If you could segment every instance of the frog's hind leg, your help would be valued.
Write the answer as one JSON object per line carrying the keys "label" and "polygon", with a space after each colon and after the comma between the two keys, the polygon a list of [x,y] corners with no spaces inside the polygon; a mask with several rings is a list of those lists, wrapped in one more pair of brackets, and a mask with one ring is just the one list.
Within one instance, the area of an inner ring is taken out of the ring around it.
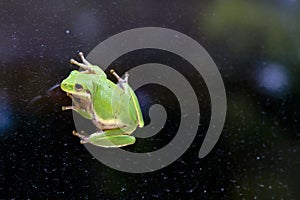
{"label": "frog's hind leg", "polygon": [[134,144],[136,140],[135,137],[131,136],[127,134],[121,129],[114,129],[110,130],[100,131],[92,134],[88,137],[85,136],[74,131],[73,134],[81,138],[80,144],[89,143],[90,143],[96,146],[98,146],[108,148],[112,148],[121,147],[129,145]]}
{"label": "frog's hind leg", "polygon": [[81,131],[81,134],[77,132],[74,130],[72,133],[73,135],[79,137],[81,139],[80,142],[81,144],[88,143],[89,143],[89,136],[83,131]]}
{"label": "frog's hind leg", "polygon": [[98,133],[93,133],[95,134],[90,135],[89,140],[90,143],[94,145],[103,147],[108,148],[112,148],[121,147],[129,145],[134,144],[136,140],[135,137],[129,135],[125,133],[124,132],[123,130],[118,128],[119,129],[106,130],[102,132]]}
{"label": "frog's hind leg", "polygon": [[128,84],[128,80],[129,74],[127,71],[124,76],[125,76],[123,80],[117,73],[116,73],[114,69],[111,69],[110,72],[111,74],[115,76],[115,77],[118,81],[117,85],[121,88],[124,89],[125,89],[125,84]]}

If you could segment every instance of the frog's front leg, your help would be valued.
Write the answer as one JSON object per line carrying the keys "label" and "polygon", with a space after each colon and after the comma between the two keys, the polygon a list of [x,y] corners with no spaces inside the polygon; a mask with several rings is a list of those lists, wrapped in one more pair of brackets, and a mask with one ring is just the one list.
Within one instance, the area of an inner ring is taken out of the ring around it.
{"label": "frog's front leg", "polygon": [[135,137],[131,136],[127,134],[121,129],[114,129],[110,130],[101,131],[94,133],[89,136],[85,136],[76,132],[73,132],[73,134],[81,138],[80,144],[89,143],[90,143],[96,146],[98,146],[108,148],[121,147],[129,145],[134,144],[136,140]]}
{"label": "frog's front leg", "polygon": [[75,110],[75,111],[79,109],[80,107],[80,102],[75,98],[74,98],[72,94],[68,93],[67,92],[67,96],[70,97],[74,105],[72,106],[62,106],[62,110],[64,111],[65,110]]}
{"label": "frog's front leg", "polygon": [[79,55],[82,61],[82,63],[80,63],[77,61],[73,59],[70,59],[70,63],[73,64],[77,65],[78,66],[83,69],[85,70],[83,71],[81,71],[81,73],[86,74],[99,74],[99,70],[101,71],[100,74],[102,74],[102,70],[100,69],[95,69],[99,67],[98,66],[94,66],[89,62],[86,60],[82,52],[79,52]]}
{"label": "frog's front leg", "polygon": [[85,118],[90,119],[92,119],[92,115],[90,110],[91,104],[90,97],[89,97],[86,99],[80,99],[75,97],[71,94],[68,93],[67,96],[68,96],[72,99],[73,105],[69,106],[62,106],[62,109],[63,111],[68,110],[73,110],[80,114]]}

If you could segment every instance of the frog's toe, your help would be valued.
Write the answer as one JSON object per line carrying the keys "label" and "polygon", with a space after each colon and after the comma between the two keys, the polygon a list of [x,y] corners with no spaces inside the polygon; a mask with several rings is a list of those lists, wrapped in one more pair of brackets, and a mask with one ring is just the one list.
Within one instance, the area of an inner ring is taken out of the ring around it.
{"label": "frog's toe", "polygon": [[73,135],[78,137],[82,139],[86,137],[87,136],[85,136],[81,134],[80,134],[74,130],[72,132]]}
{"label": "frog's toe", "polygon": [[82,61],[85,65],[90,65],[92,64],[88,62],[84,56],[85,55],[81,52],[79,52],[79,55]]}
{"label": "frog's toe", "polygon": [[88,68],[87,67],[87,65],[83,63],[79,63],[79,62],[72,58],[71,60],[70,58],[70,63],[78,66],[84,69]]}
{"label": "frog's toe", "polygon": [[122,81],[122,78],[118,75],[114,69],[111,69],[110,72],[118,81],[118,82]]}
{"label": "frog's toe", "polygon": [[80,144],[90,143],[88,138],[83,138],[80,140]]}
{"label": "frog's toe", "polygon": [[76,108],[73,106],[62,106],[62,110],[64,111],[67,110],[71,110]]}
{"label": "frog's toe", "polygon": [[117,85],[121,88],[124,89],[124,84],[128,83],[128,80],[129,74],[127,71],[124,76],[125,76],[123,80],[117,73],[116,73],[114,69],[111,69],[110,72],[111,74],[115,76],[115,77],[118,81]]}
{"label": "frog's toe", "polygon": [[[81,139],[80,142],[82,144],[86,143],[90,143],[89,139],[90,138],[84,135],[80,134],[74,130],[72,133],[74,135],[80,138]],[[85,132],[81,132],[84,133],[85,135]]]}
{"label": "frog's toe", "polygon": [[124,80],[124,82],[127,83],[128,82],[129,74],[130,73],[126,72],[125,73],[124,77],[125,75]]}

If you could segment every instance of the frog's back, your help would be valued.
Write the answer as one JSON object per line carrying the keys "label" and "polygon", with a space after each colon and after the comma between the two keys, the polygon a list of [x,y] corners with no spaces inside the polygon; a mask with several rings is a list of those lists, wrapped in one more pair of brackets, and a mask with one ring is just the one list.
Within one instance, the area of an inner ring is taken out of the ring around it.
{"label": "frog's back", "polygon": [[94,110],[98,117],[99,117],[103,120],[112,120],[114,117],[114,107],[112,98],[113,98],[115,90],[118,89],[115,84],[110,81],[106,79],[93,84],[93,94],[92,92],[93,98],[93,102]]}
{"label": "frog's back", "polygon": [[143,127],[144,123],[139,103],[137,98],[134,92],[128,84],[125,85],[125,91],[118,86],[109,80],[107,78],[106,81],[102,81],[97,84],[95,82],[93,87],[95,88],[93,93],[94,97],[93,98],[93,103],[96,114],[104,121],[113,121],[120,126],[126,125],[125,126],[129,127],[128,132],[132,132],[137,126]]}
{"label": "frog's back", "polygon": [[120,110],[115,110],[115,113],[119,115],[119,119],[120,119],[122,123],[126,124],[132,127],[133,131],[137,126],[142,127],[144,126],[144,123],[140,107],[140,105],[136,96],[134,92],[131,87],[127,84],[125,87],[125,93],[123,89],[119,99],[116,99],[116,101],[121,101],[123,106],[118,109]]}

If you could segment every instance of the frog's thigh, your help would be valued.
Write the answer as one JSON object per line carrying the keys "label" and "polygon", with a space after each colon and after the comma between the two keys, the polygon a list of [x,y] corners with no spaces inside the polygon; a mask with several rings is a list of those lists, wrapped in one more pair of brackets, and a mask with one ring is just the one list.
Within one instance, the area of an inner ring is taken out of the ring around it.
{"label": "frog's thigh", "polygon": [[120,147],[130,145],[135,143],[135,137],[124,134],[123,130],[121,129],[114,129],[110,130],[107,130],[103,132],[99,133],[95,133],[91,135],[90,134],[89,141],[90,143],[97,146],[105,147],[109,148],[110,147]]}

